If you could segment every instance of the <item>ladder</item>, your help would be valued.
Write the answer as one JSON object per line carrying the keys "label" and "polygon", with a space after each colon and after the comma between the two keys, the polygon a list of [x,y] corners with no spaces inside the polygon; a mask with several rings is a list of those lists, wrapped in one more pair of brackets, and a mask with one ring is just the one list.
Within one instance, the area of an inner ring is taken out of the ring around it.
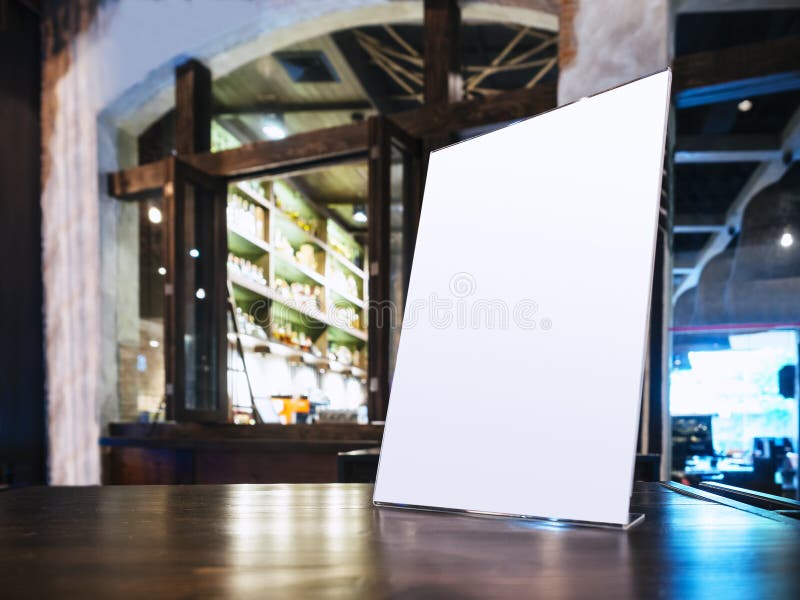
{"label": "ladder", "polygon": [[264,422],[256,405],[252,385],[249,374],[240,335],[239,326],[236,317],[236,306],[231,279],[227,278],[227,299],[228,311],[231,318],[233,330],[235,337],[236,350],[241,360],[244,374],[247,384],[251,408],[254,419],[258,425]]}

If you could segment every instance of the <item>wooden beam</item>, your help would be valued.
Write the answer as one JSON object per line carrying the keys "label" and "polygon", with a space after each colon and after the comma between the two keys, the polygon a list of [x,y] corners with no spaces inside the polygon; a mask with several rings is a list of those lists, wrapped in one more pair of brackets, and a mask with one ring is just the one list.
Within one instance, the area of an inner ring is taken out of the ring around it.
{"label": "wooden beam", "polygon": [[676,107],[681,108],[772,93],[800,88],[800,37],[794,36],[765,42],[697,53],[676,58],[673,63],[673,88],[676,92]]}
{"label": "wooden beam", "polygon": [[362,46],[367,46],[377,50],[387,57],[399,60],[407,64],[420,70],[419,76],[421,82],[421,70],[425,60],[417,55],[413,55],[400,51],[381,43],[373,37],[356,30],[356,36]]}
{"label": "wooden beam", "polygon": [[762,135],[698,135],[696,136],[682,136],[677,139],[674,157],[675,163],[717,163],[740,162],[762,162],[780,159],[781,155],[780,139],[776,136]]}
{"label": "wooden beam", "polygon": [[463,91],[463,83],[460,68],[460,37],[461,15],[457,0],[425,0],[424,5],[424,96],[426,105],[438,105],[461,100]]}
{"label": "wooden beam", "polygon": [[419,54],[416,49],[400,36],[392,26],[388,25],[384,25],[384,30],[412,57],[419,58]]}
{"label": "wooden beam", "polygon": [[347,58],[350,67],[370,102],[377,111],[384,114],[392,112],[386,82],[381,78],[372,77],[371,73],[374,68],[366,58],[366,54],[357,40],[355,34],[351,31],[340,31],[332,34],[331,36],[340,52]]}
{"label": "wooden beam", "polygon": [[[351,159],[368,151],[366,121],[297,134],[281,140],[263,141],[216,153],[209,152],[184,157],[185,161],[197,168],[211,174],[236,178],[272,173],[276,170],[290,170],[294,166],[307,163]],[[426,106],[394,114],[390,119],[412,137],[446,135],[462,130],[525,118],[554,109],[556,105],[556,86],[539,84],[532,90],[516,90],[498,94],[486,99],[463,101],[449,105]],[[117,197],[130,197],[162,186],[167,179],[163,160],[111,174],[109,178],[110,194]]]}
{"label": "wooden beam", "polygon": [[390,119],[412,136],[437,136],[484,125],[522,119],[554,109],[557,104],[555,85],[539,85],[530,90],[524,89],[500,93],[487,98],[459,102],[448,105],[426,106],[391,115]]}
{"label": "wooden beam", "polygon": [[777,10],[795,10],[799,7],[797,0],[674,0],[674,10],[676,14],[709,13],[731,12],[768,10],[772,11]]}
{"label": "wooden beam", "polygon": [[[510,59],[504,63],[494,61],[480,73],[476,76],[470,77],[467,83],[467,90],[475,90],[482,80],[494,74],[510,70],[516,70],[536,66],[547,65],[555,57],[545,57],[544,59],[529,61],[528,59],[539,53],[544,51],[553,46],[557,43],[558,37],[553,35],[536,46]],[[521,33],[526,33],[528,29],[523,29]],[[501,53],[500,57],[504,58],[505,54]]]}
{"label": "wooden beam", "polygon": [[169,176],[168,164],[169,158],[158,161],[108,174],[108,194],[120,199],[135,199],[148,192],[162,188],[167,181]]}
{"label": "wooden beam", "polygon": [[211,86],[211,74],[208,68],[196,60],[191,59],[176,68],[175,105],[176,117],[175,140],[175,149],[179,155],[210,151],[211,142],[212,91]]}
{"label": "wooden beam", "polygon": [[558,58],[554,56],[545,66],[540,69],[538,73],[525,85],[525,89],[532,89],[552,68],[556,66]]}
{"label": "wooden beam", "polygon": [[367,128],[365,121],[297,134],[280,140],[263,141],[245,145],[238,148],[214,153],[208,152],[184,158],[195,168],[210,174],[238,178],[270,173],[276,170],[288,170],[295,165],[349,158],[355,155],[367,153]]}
{"label": "wooden beam", "polygon": [[493,73],[493,69],[502,64],[505,58],[516,46],[520,40],[524,38],[529,28],[521,28],[517,33],[506,45],[496,57],[491,62],[489,66],[481,68],[477,74],[472,76],[467,80],[466,85],[468,90],[473,89],[479,85],[481,81]]}
{"label": "wooden beam", "polygon": [[250,104],[237,106],[227,106],[219,105],[214,107],[214,116],[238,116],[250,114],[262,115],[267,114],[278,114],[310,112],[364,111],[373,109],[372,103],[364,100],[316,102],[304,103],[276,103],[272,102]]}
{"label": "wooden beam", "polygon": [[[552,58],[544,58],[520,63],[508,63],[494,67],[495,66],[480,65],[466,66],[465,69],[468,72],[476,72],[480,73],[488,69],[491,69],[493,73],[500,73],[521,70],[525,70],[546,65]],[[468,86],[473,88],[476,86]]]}
{"label": "wooden beam", "polygon": [[381,52],[378,45],[369,43],[364,39],[369,37],[357,31],[356,36],[361,47],[369,56],[372,62],[376,65],[402,89],[409,95],[413,95],[416,93],[412,83],[421,86],[422,82],[421,76],[416,74],[401,66]]}

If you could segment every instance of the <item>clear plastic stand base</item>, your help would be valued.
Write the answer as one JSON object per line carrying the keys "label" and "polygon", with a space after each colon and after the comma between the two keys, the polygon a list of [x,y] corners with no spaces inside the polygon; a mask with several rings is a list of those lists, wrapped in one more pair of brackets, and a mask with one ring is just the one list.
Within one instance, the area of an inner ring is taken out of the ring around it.
{"label": "clear plastic stand base", "polygon": [[546,524],[552,526],[569,528],[574,527],[588,527],[624,531],[630,529],[643,522],[645,518],[644,513],[629,513],[627,523],[621,524],[541,517],[525,515],[521,515],[464,510],[401,504],[386,503],[373,501],[374,506],[381,508],[400,509],[405,509],[449,514],[501,519],[518,519]]}

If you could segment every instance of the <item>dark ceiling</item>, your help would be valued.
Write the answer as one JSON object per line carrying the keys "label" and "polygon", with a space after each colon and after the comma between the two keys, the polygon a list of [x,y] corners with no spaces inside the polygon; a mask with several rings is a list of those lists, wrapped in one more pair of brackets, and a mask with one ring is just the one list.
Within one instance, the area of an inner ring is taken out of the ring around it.
{"label": "dark ceiling", "polygon": [[[383,113],[392,113],[419,106],[420,101],[407,98],[408,92],[404,89],[371,59],[369,55],[358,42],[356,30],[345,30],[333,34],[333,38],[349,61],[374,105]],[[483,24],[463,24],[461,30],[461,61],[465,79],[475,72],[475,68],[489,65],[504,50],[520,31],[519,27],[500,24]],[[523,88],[537,72],[536,68],[526,68],[489,75],[480,86],[497,90],[508,90]],[[553,36],[552,32],[530,30],[529,34],[521,38],[514,46],[508,58],[531,52]],[[403,24],[392,26],[395,32],[422,57],[423,54],[423,25]],[[362,27],[357,31],[378,40],[382,44],[399,52],[404,50],[383,26]],[[548,59],[556,56],[558,46],[554,43],[531,56],[532,60]],[[558,70],[555,66],[540,81],[546,83],[556,83],[558,78]]]}
{"label": "dark ceiling", "polygon": [[800,34],[800,10],[782,10],[778,11],[753,11],[687,14],[679,15],[676,23],[675,50],[676,56],[758,42]]}
{"label": "dark ceiling", "polygon": [[[680,15],[676,22],[675,51],[677,56],[800,35],[800,10],[781,10],[690,14]],[[746,112],[738,109],[740,99],[676,110],[676,132],[678,143],[686,136],[729,136],[733,135],[772,136],[776,139],[800,105],[800,90],[751,97],[752,108]],[[722,218],[758,164],[750,162],[737,163],[713,163],[675,164],[674,193],[676,223],[708,220],[714,217]],[[680,269],[689,266],[712,235],[706,233],[681,233],[674,236],[675,265]],[[680,283],[684,276],[683,272],[675,276],[675,284]]]}
{"label": "dark ceiling", "polygon": [[677,215],[697,214],[702,215],[723,215],[759,163],[699,163],[697,164],[677,164],[674,169],[674,207]]}
{"label": "dark ceiling", "polygon": [[775,135],[781,132],[791,116],[800,104],[800,90],[779,93],[752,98],[753,108],[747,112],[740,112],[737,107],[738,101],[731,101],[682,109],[678,112],[677,127],[677,135],[728,134],[766,134]]}

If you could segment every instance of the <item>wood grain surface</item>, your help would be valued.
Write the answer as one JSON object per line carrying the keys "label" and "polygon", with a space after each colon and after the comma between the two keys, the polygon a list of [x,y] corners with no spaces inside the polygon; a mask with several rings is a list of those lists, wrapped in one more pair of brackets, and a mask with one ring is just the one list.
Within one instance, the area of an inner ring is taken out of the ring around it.
{"label": "wood grain surface", "polygon": [[658,484],[636,484],[631,510],[645,512],[645,523],[627,532],[563,526],[536,522],[372,508],[370,484],[320,485],[157,486],[139,487],[31,488],[0,492],[0,597],[8,598],[82,597],[147,598],[230,597],[289,598],[721,598],[797,598],[800,591],[800,528],[723,505],[677,493]]}

